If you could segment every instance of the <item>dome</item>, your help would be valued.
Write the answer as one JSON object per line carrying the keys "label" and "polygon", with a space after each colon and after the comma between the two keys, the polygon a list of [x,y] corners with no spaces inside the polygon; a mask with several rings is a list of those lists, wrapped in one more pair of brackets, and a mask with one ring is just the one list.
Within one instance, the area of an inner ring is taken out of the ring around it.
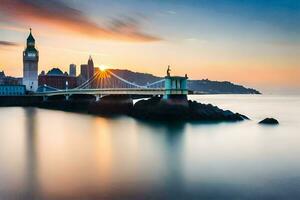
{"label": "dome", "polygon": [[65,74],[58,68],[54,68],[50,70],[47,72],[47,75],[58,76],[62,76]]}

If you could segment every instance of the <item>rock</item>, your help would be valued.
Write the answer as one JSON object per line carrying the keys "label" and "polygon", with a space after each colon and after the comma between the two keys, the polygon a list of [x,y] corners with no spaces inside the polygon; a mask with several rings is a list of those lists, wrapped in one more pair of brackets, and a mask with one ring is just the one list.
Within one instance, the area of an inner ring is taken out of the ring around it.
{"label": "rock", "polygon": [[225,111],[217,107],[210,104],[202,104],[195,101],[188,101],[186,105],[182,104],[183,105],[177,104],[171,104],[164,100],[158,97],[155,97],[148,100],[142,100],[138,102],[134,105],[132,115],[137,118],[157,120],[162,120],[166,121],[170,120],[193,121],[241,121],[249,118],[238,113],[233,113],[232,111],[226,110]]}
{"label": "rock", "polygon": [[265,118],[265,119],[259,122],[259,124],[267,124],[274,125],[279,124],[278,120],[277,120],[273,118]]}

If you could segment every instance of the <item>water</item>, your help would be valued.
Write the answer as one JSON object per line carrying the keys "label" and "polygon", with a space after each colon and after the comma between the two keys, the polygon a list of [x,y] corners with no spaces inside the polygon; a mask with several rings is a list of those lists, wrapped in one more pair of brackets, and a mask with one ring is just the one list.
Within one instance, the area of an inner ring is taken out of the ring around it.
{"label": "water", "polygon": [[[253,120],[234,123],[200,124],[182,123],[165,124],[141,122],[128,117],[106,118],[33,108],[0,108],[0,199],[103,199],[265,199],[300,199],[300,97],[296,96],[217,95],[190,96],[200,102],[211,103],[246,115]],[[257,125],[258,121],[270,116],[277,118],[280,122],[280,126],[267,126]]]}

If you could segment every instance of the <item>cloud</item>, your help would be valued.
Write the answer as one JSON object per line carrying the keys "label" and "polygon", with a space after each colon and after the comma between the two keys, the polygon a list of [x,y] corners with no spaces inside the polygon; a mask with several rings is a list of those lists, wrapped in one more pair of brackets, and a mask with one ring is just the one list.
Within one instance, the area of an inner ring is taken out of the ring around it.
{"label": "cloud", "polygon": [[101,39],[120,40],[138,42],[149,42],[162,40],[161,38],[142,32],[139,25],[138,20],[134,20],[130,18],[126,18],[121,20],[113,20],[109,26],[100,25],[93,22],[79,10],[71,7],[65,3],[59,0],[1,0],[0,11],[5,13],[12,19],[30,24],[35,23],[51,26],[63,30],[85,35],[92,37]]}
{"label": "cloud", "polygon": [[5,30],[15,31],[18,32],[24,32],[28,33],[28,29],[18,27],[14,26],[2,25],[0,23],[0,29]]}
{"label": "cloud", "polygon": [[19,44],[12,42],[4,41],[0,41],[0,48],[3,47],[12,47],[20,45]]}
{"label": "cloud", "polygon": [[175,15],[177,12],[173,10],[167,10],[166,12],[171,15]]}

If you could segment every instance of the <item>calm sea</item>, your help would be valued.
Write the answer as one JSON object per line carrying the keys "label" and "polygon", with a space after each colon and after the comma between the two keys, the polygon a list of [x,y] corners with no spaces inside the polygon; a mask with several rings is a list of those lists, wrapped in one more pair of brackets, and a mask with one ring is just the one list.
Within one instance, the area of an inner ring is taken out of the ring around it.
{"label": "calm sea", "polygon": [[[127,117],[106,118],[65,112],[31,108],[0,108],[0,200],[13,199],[78,199],[82,200],[89,199],[300,199],[300,96],[232,95],[204,95],[189,97],[200,102],[209,103],[247,115],[252,120],[235,123],[181,123],[163,124],[140,121]],[[280,121],[280,126],[263,126],[256,123],[266,117],[274,117]]]}

